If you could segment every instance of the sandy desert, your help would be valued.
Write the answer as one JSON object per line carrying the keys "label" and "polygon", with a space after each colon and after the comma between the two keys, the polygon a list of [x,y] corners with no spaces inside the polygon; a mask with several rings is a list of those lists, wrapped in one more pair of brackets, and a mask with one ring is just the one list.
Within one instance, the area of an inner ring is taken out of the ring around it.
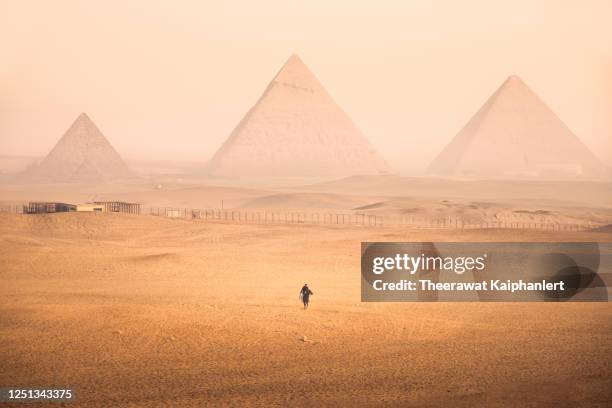
{"label": "sandy desert", "polygon": [[[464,406],[607,405],[611,397],[612,308],[606,303],[390,303],[360,303],[360,241],[585,241],[612,242],[612,232],[583,232],[510,229],[426,229],[390,225],[375,227],[355,225],[253,224],[104,213],[13,214],[0,212],[1,268],[0,383],[72,385],[78,394],[78,406],[322,406]],[[314,193],[298,188],[269,190],[203,185],[157,191],[148,185],[117,185],[106,194],[149,197],[148,205],[164,205],[173,196],[177,202],[196,205],[196,197],[245,203],[289,195],[312,198]],[[538,200],[539,210],[562,213],[555,218],[591,216],[599,224],[612,216],[610,206],[554,200]],[[343,195],[340,183],[352,187],[347,181],[334,183],[334,200],[325,199],[308,208],[300,201],[305,211],[330,205],[337,210],[349,211],[346,206],[390,200],[379,181],[379,190]],[[18,192],[32,196],[47,194],[45,186],[2,185],[3,195],[23,199]],[[394,202],[424,209],[443,204],[432,192],[421,194],[427,205],[409,197],[396,197]],[[65,184],[48,188],[69,199],[82,199],[92,191]],[[298,290],[307,281],[315,293],[310,309],[304,312],[298,299]],[[531,199],[513,204],[514,210],[535,208]],[[591,197],[612,191],[595,185]],[[528,183],[514,183],[524,191],[538,188]],[[479,211],[482,217],[493,207],[481,204]],[[486,188],[482,189],[480,203],[487,200]],[[495,202],[505,202],[502,197],[488,197]],[[464,188],[456,187],[458,201]]]}

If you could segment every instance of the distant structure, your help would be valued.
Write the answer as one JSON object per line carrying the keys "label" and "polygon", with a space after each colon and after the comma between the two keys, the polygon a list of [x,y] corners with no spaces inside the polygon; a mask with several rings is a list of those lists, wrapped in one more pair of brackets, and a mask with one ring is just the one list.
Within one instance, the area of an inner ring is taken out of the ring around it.
{"label": "distant structure", "polygon": [[343,110],[337,105],[318,80],[297,55],[292,55],[270,83],[258,101],[242,119],[226,141],[209,162],[207,168],[208,174],[225,177],[299,177],[344,176],[360,174],[374,174],[390,172],[387,164]]}
{"label": "distant structure", "polygon": [[92,203],[71,204],[56,202],[30,202],[26,205],[23,206],[23,213],[28,214],[41,214],[61,212],[114,212],[132,214],[141,214],[141,204],[136,203],[113,201],[97,201]]}
{"label": "distant structure", "polygon": [[141,214],[141,204],[137,203],[126,202],[116,201],[95,201],[94,204],[102,206],[105,212],[115,212],[133,214]]}
{"label": "distant structure", "polygon": [[605,173],[604,166],[593,154],[518,76],[510,76],[467,124],[441,152],[429,167],[428,172],[432,175],[483,178],[524,178],[547,179],[582,178],[599,178]]}
{"label": "distant structure", "polygon": [[77,204],[76,207],[76,211],[79,212],[104,212],[104,208],[102,205],[90,203],[85,203],[83,204]]}
{"label": "distant structure", "polygon": [[127,166],[112,146],[87,115],[82,112],[51,151],[40,163],[26,170],[24,177],[33,181],[66,182],[82,182],[103,181],[128,177],[132,175]]}
{"label": "distant structure", "polygon": [[63,212],[76,211],[77,207],[76,205],[64,203],[56,202],[29,202],[28,204],[23,206],[23,213],[28,214],[43,214],[48,213]]}

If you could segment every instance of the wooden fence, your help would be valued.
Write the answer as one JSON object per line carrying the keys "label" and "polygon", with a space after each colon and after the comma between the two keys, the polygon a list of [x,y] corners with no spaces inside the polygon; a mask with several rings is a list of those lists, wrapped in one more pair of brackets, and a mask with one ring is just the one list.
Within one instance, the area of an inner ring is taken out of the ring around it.
{"label": "wooden fence", "polygon": [[375,227],[383,225],[382,217],[376,215],[356,213],[310,212],[295,212],[260,210],[239,210],[203,209],[168,207],[151,207],[143,213],[155,216],[163,216],[171,218],[184,218],[209,221],[221,221],[242,223],[263,224],[311,224],[344,225],[358,225]]}
{"label": "wooden fence", "polygon": [[[298,224],[321,225],[338,225],[370,227],[399,226],[421,229],[512,229],[558,231],[585,231],[602,226],[589,223],[561,223],[541,221],[510,221],[506,220],[488,221],[468,219],[457,217],[442,217],[434,218],[411,216],[385,216],[361,213],[313,212],[258,210],[218,209],[203,209],[183,207],[143,207],[140,215],[156,216],[214,222],[223,222],[257,224]],[[24,204],[0,204],[0,212],[23,213]]]}
{"label": "wooden fence", "polygon": [[505,220],[491,221],[464,219],[457,217],[443,217],[439,218],[388,216],[360,213],[308,212],[273,211],[269,210],[203,209],[168,207],[150,207],[144,214],[174,218],[188,218],[209,221],[218,221],[240,223],[267,224],[302,224],[349,225],[373,227],[394,226],[403,226],[426,229],[517,229],[555,231],[586,231],[600,226],[588,223],[564,223],[525,221],[509,221]]}

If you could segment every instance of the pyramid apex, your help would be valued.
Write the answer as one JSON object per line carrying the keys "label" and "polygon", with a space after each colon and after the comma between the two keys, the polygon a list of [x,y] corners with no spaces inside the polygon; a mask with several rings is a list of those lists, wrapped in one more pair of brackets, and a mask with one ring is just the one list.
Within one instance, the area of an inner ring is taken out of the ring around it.
{"label": "pyramid apex", "polygon": [[281,74],[288,71],[305,71],[309,72],[309,70],[305,64],[300,57],[296,54],[291,54],[282,67],[278,73]]}
{"label": "pyramid apex", "polygon": [[517,84],[525,85],[525,83],[522,79],[522,78],[517,75],[513,75],[515,74],[508,76],[505,82],[504,81],[504,85],[509,84]]}
{"label": "pyramid apex", "polygon": [[90,117],[85,112],[81,112],[76,119],[75,122],[92,122]]}
{"label": "pyramid apex", "polygon": [[272,81],[272,83],[278,83],[291,86],[298,88],[312,90],[323,90],[322,86],[315,76],[297,54],[291,54]]}

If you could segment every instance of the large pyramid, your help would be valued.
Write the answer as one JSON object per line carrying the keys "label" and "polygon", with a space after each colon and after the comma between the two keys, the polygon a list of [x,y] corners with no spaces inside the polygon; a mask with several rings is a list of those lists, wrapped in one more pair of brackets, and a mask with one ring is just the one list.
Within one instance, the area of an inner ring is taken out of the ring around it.
{"label": "large pyramid", "polygon": [[334,101],[311,71],[307,68],[298,56],[292,55],[268,86],[258,101],[244,117],[208,164],[207,170],[210,175],[229,177],[298,177],[347,176],[357,174],[376,174],[390,171],[386,163],[348,116]]}
{"label": "large pyramid", "polygon": [[604,172],[604,166],[593,154],[522,80],[516,76],[510,76],[459,133],[440,153],[430,166],[428,173],[445,176],[451,176],[485,178],[549,178],[600,177]]}
{"label": "large pyramid", "polygon": [[38,164],[27,170],[25,176],[28,178],[43,181],[75,182],[82,181],[101,181],[129,177],[131,173],[127,166],[112,146],[87,115],[82,112],[46,157]]}

